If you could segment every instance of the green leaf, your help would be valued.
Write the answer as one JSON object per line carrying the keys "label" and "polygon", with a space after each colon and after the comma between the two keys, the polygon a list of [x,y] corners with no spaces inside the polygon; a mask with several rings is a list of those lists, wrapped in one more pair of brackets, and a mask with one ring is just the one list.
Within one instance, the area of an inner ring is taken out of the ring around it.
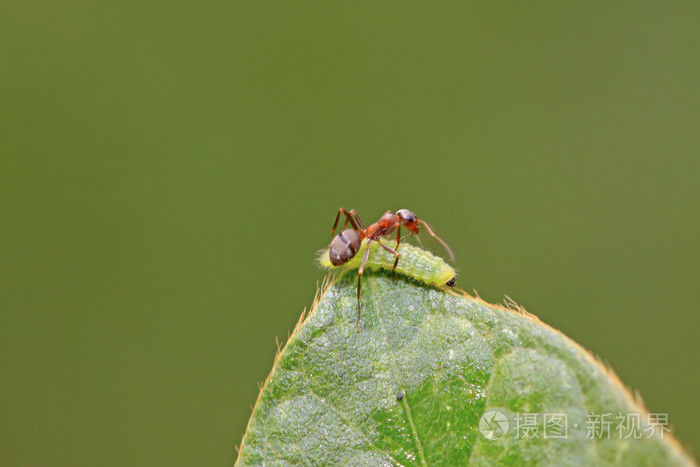
{"label": "green leaf", "polygon": [[[612,373],[571,340],[520,309],[508,309],[465,295],[420,284],[402,276],[397,279],[384,272],[366,273],[363,279],[361,332],[357,332],[356,272],[350,271],[328,287],[277,358],[256,405],[241,446],[237,465],[330,464],[361,465],[603,465],[693,465],[692,461],[667,431],[649,425],[646,411],[629,395]],[[542,424],[547,413],[549,422],[566,419],[566,437],[558,437],[564,430]],[[538,433],[524,430],[534,413]],[[608,433],[591,430],[605,426],[596,422],[611,421]],[[640,423],[638,431],[633,429],[638,415]]]}

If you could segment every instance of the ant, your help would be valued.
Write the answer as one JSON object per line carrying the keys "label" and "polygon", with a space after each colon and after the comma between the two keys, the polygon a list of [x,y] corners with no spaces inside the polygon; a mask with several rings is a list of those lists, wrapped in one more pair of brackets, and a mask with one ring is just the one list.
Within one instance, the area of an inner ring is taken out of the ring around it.
{"label": "ant", "polygon": [[[395,214],[388,210],[379,220],[366,228],[354,209],[347,211],[341,207],[338,212],[332,230],[333,237],[329,249],[329,260],[335,267],[346,263],[355,257],[361,246],[361,241],[366,240],[366,248],[362,262],[358,272],[358,280],[357,295],[358,309],[357,332],[360,328],[360,304],[361,280],[369,255],[371,242],[376,242],[383,248],[396,257],[392,270],[394,274],[401,255],[395,250],[380,241],[380,237],[389,237],[396,229],[396,248],[397,250],[401,239],[401,226],[405,227],[411,234],[419,234],[419,224],[426,229],[430,235],[440,242],[447,251],[453,263],[455,259],[450,247],[439,237],[433,231],[428,224],[418,218],[414,213],[407,209],[400,209]],[[336,235],[335,233],[341,214],[345,215],[346,219],[343,226],[343,231]],[[454,286],[454,277],[445,285]],[[348,223],[352,224],[352,229],[346,229]]]}

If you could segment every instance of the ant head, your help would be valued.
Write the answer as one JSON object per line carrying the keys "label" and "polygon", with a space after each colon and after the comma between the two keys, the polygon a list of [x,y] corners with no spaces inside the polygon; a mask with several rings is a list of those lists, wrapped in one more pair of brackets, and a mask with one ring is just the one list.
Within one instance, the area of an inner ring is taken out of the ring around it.
{"label": "ant head", "polygon": [[401,224],[404,226],[410,231],[414,233],[418,233],[418,219],[414,213],[407,209],[400,209],[395,213],[399,216]]}

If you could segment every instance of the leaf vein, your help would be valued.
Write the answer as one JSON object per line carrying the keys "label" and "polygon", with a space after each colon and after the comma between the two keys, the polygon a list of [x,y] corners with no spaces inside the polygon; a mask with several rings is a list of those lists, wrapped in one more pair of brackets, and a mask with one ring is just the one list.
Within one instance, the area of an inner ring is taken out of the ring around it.
{"label": "leaf vein", "polygon": [[[376,292],[372,281],[368,281],[369,287],[372,291],[371,295],[375,310],[377,313],[377,318],[381,326],[389,357],[393,367],[396,381],[400,385],[400,377],[397,364],[389,342],[388,336],[381,310],[376,299]],[[422,465],[427,465],[424,455],[423,448],[414,423],[410,408],[410,405],[406,394],[404,394],[403,399],[405,405],[407,418],[412,432],[418,455]]]}

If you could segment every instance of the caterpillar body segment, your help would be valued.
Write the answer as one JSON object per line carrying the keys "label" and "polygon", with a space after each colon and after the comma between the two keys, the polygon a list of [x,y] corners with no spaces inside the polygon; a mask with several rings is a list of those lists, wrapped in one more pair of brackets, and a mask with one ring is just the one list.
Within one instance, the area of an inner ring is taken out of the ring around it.
{"label": "caterpillar body segment", "polygon": [[[396,268],[396,272],[424,283],[430,285],[439,287],[445,285],[453,286],[456,273],[454,269],[441,258],[429,252],[412,245],[403,243],[395,250],[401,255]],[[385,270],[391,272],[395,263],[396,257],[384,249],[376,242],[371,242],[370,251],[365,268],[372,270]],[[318,259],[321,266],[330,269],[343,268],[347,270],[359,269],[366,249],[366,242],[362,242],[361,247],[351,260],[339,266],[333,266],[329,256],[329,250],[323,250]],[[396,241],[383,241],[388,247],[395,249]]]}

